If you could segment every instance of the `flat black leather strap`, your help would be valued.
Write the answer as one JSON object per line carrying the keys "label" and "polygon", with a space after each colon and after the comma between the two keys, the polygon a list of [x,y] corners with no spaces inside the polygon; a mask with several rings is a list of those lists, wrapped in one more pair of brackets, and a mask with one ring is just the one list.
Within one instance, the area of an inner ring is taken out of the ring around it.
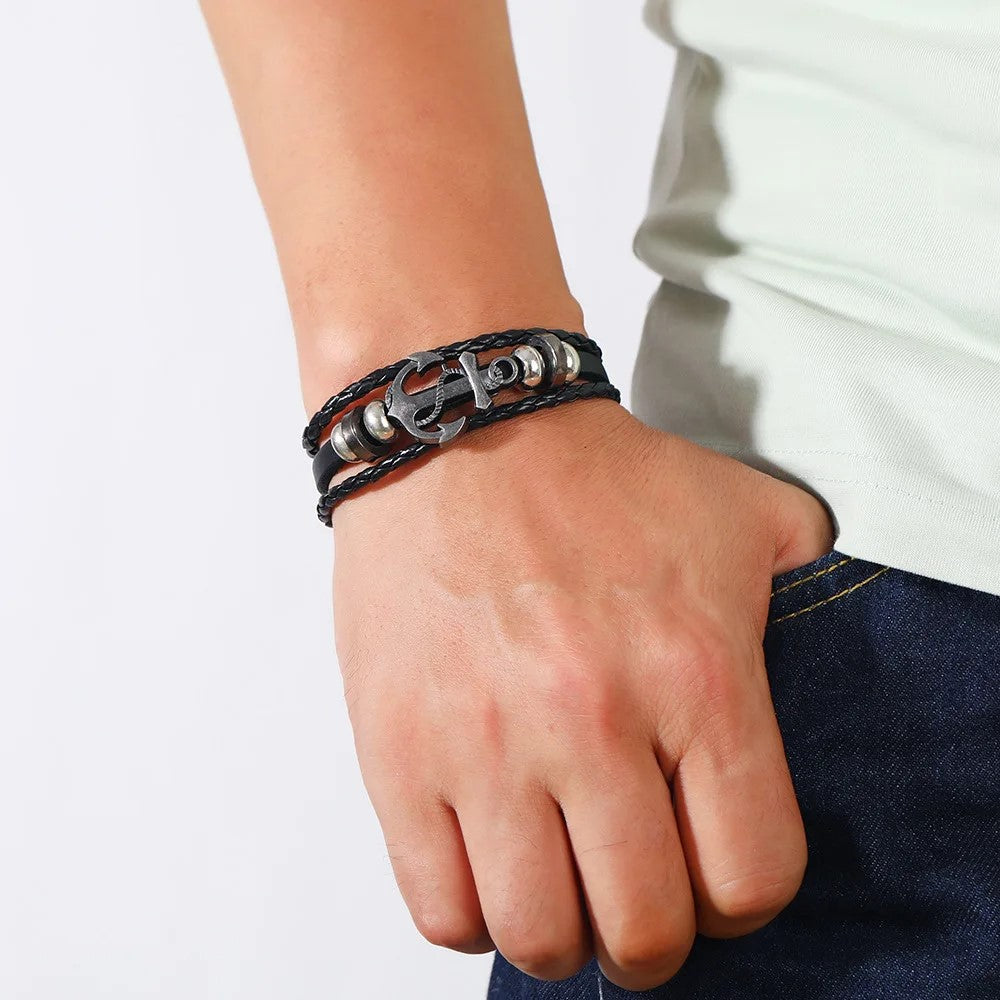
{"label": "flat black leather strap", "polygon": [[[402,359],[368,374],[333,396],[313,415],[303,433],[302,444],[308,454],[315,455],[319,447],[319,439],[337,414],[381,386],[389,384],[408,363],[408,359]],[[488,333],[433,349],[446,360],[457,358],[464,350],[474,351],[512,347],[525,342],[530,335],[550,333],[569,343],[582,353],[592,354],[601,357],[601,349],[592,339],[580,334],[557,329],[535,328],[524,328]]]}
{"label": "flat black leather strap", "polygon": [[[347,464],[336,452],[328,439],[319,449],[313,458],[312,469],[315,483],[319,492],[324,493],[328,490],[332,479]],[[600,357],[599,353],[579,351],[580,363],[580,371],[576,379],[572,384],[584,383],[609,382],[608,376]],[[453,406],[460,405],[472,399],[472,389],[453,400]]]}

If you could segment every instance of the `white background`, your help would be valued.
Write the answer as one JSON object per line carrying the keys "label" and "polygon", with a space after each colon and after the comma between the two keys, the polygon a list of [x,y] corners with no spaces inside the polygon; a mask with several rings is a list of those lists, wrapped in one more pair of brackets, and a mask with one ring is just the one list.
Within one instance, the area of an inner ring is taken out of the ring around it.
{"label": "white background", "polygon": [[[304,420],[288,319],[273,253],[219,72],[195,4],[157,0],[5,2],[0,39],[0,721],[0,996],[6,1000],[267,1000],[483,998],[490,962],[437,950],[418,937],[398,896],[380,833],[359,779],[332,644],[330,584],[331,537],[311,513],[315,496],[298,438]],[[641,216],[672,64],[671,52],[641,22],[639,0],[513,0],[512,18],[534,134],[568,272],[617,383],[626,389],[653,275],[631,256],[631,238]]]}

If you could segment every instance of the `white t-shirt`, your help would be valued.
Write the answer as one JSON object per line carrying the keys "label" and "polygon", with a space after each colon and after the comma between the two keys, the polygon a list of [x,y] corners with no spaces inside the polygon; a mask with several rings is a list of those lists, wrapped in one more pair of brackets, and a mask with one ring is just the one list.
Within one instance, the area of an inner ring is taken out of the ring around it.
{"label": "white t-shirt", "polygon": [[964,0],[646,0],[645,22],[678,49],[677,66],[656,162],[647,215],[635,235],[635,254],[664,278],[651,301],[633,380],[633,408],[640,418],[809,489],[827,503],[837,524],[836,548],[848,554],[1000,595],[1000,3]]}

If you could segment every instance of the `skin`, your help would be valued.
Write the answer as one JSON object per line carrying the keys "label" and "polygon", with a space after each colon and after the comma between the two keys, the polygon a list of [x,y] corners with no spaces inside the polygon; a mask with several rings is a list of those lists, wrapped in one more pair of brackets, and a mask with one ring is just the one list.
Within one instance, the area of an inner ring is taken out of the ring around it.
{"label": "skin", "polygon": [[[772,577],[829,551],[835,538],[827,510],[812,494],[640,421],[609,400],[589,400],[485,428],[355,496],[334,512],[336,649],[362,772],[400,889],[417,927],[430,942],[468,953],[498,949],[521,970],[545,980],[569,976],[595,955],[611,981],[634,991],[664,982],[681,966],[696,931],[722,937],[748,933],[770,920],[796,894],[806,863],[806,843],[768,691],[762,647]],[[502,2],[490,0],[203,0],[277,246],[293,318],[307,412],[353,378],[414,350],[487,330],[539,325],[584,330],[581,308],[567,287],[532,151]]]}

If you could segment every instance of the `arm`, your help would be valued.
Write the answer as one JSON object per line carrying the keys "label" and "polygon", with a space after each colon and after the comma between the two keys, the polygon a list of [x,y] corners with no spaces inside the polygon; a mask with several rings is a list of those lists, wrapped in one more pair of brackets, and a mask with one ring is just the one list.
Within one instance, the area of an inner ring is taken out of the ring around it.
{"label": "arm", "polygon": [[333,390],[374,367],[450,337],[448,331],[475,332],[528,325],[581,329],[583,316],[566,283],[532,149],[502,0],[311,0],[208,0],[203,4],[240,119],[255,176],[274,235],[295,326],[306,407],[312,413]]}
{"label": "arm", "polygon": [[[498,948],[512,963],[541,978],[568,977],[595,953],[609,978],[629,989],[643,989],[668,979],[684,960],[696,928],[713,936],[745,933],[770,919],[795,893],[806,861],[803,832],[770,701],[761,645],[772,577],[830,549],[833,529],[823,505],[808,493],[712,451],[648,427],[608,400],[588,400],[461,437],[432,460],[353,498],[336,512],[336,644],[361,767],[404,899],[424,936],[465,952]],[[502,2],[488,0],[203,0],[274,234],[294,320],[307,410],[372,367],[432,344],[503,327],[547,325],[581,329],[582,314],[564,278],[530,142]]]}

